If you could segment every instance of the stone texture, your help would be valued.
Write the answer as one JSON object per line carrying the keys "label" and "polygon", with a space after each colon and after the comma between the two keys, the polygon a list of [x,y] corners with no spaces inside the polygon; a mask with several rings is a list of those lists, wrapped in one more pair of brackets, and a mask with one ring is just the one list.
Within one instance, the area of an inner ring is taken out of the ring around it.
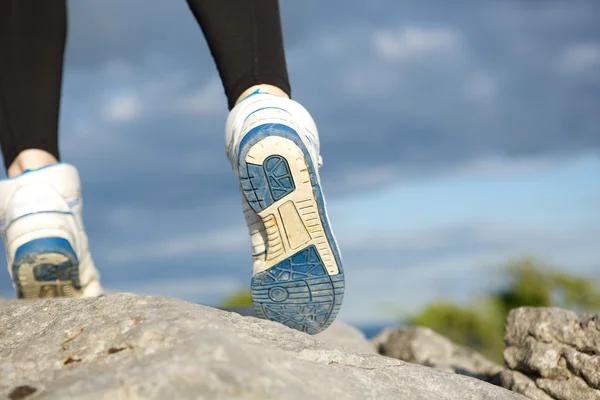
{"label": "stone texture", "polygon": [[508,369],[504,369],[500,375],[502,386],[515,392],[520,393],[532,400],[552,400],[554,399],[541,389],[539,389],[534,381],[522,373]]}
{"label": "stone texture", "polygon": [[573,311],[552,307],[544,308],[522,307],[512,310],[509,314],[506,325],[505,341],[510,345],[520,345],[529,336],[534,337],[537,341],[547,343],[565,343],[582,353],[600,355],[600,314],[594,315],[580,315]]}
{"label": "stone texture", "polygon": [[428,328],[422,327],[405,327],[385,330],[373,339],[374,343],[380,354],[390,357],[435,368],[444,371],[452,372],[477,378],[492,383],[499,384],[499,374],[503,367],[492,362],[473,350],[456,344],[445,337]]}
{"label": "stone texture", "polygon": [[0,301],[0,398],[55,399],[216,399],[227,398],[250,399],[428,399],[522,399],[520,395],[478,380],[356,350],[292,330],[275,323],[173,299],[129,294],[113,294],[97,299],[54,299],[35,301]]}
{"label": "stone texture", "polygon": [[568,378],[559,380],[555,379],[547,379],[539,378],[535,380],[536,385],[552,396],[552,398],[559,399],[596,400],[600,400],[600,392],[589,387],[584,380],[576,376],[572,376]]}
{"label": "stone texture", "polygon": [[519,386],[529,389],[532,383],[553,398],[563,400],[600,400],[600,315],[580,315],[572,311],[555,308],[539,308],[523,307],[511,311],[507,319],[505,337],[506,348],[504,352],[504,358],[508,367],[512,370],[521,372],[524,376],[507,373],[501,374],[501,381],[503,386],[533,398],[524,391],[515,387],[515,376],[519,376],[520,382],[530,381]]}
{"label": "stone texture", "polygon": [[[313,336],[314,337],[324,341],[331,342],[356,351],[360,353],[376,353],[375,345],[365,338],[364,334],[357,329],[343,322],[336,320],[328,329]],[[243,316],[252,316],[257,317],[253,307],[233,307],[231,308],[222,308],[223,310],[237,313]]]}
{"label": "stone texture", "polygon": [[317,339],[336,344],[343,347],[358,353],[365,353],[376,354],[376,349],[374,344],[367,340],[362,332],[351,326],[340,321],[335,321],[329,328],[324,331],[313,336]]}

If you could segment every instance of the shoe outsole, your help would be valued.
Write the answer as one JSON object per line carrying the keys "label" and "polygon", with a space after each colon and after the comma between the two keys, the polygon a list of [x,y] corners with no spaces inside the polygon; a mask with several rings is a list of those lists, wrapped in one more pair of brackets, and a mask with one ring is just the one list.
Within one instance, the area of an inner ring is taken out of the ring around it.
{"label": "shoe outsole", "polygon": [[244,136],[239,146],[238,166],[241,188],[250,206],[262,218],[267,237],[266,254],[266,268],[252,277],[251,289],[254,308],[259,317],[279,322],[287,326],[313,335],[324,330],[333,322],[341,307],[345,284],[340,255],[327,215],[323,195],[314,165],[307,149],[295,130],[283,124],[262,124],[253,129]]}
{"label": "shoe outsole", "polygon": [[23,299],[31,299],[51,297],[81,297],[81,288],[79,282],[79,263],[76,255],[68,241],[59,237],[47,237],[33,240],[22,245],[17,249],[12,267],[12,271],[17,297]]}

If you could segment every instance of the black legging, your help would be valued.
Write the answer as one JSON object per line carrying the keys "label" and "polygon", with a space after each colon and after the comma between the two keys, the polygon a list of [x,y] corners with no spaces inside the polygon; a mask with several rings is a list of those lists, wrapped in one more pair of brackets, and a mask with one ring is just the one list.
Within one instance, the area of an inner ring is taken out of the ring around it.
{"label": "black legging", "polygon": [[[0,0],[0,142],[6,169],[12,163],[20,152],[26,149],[43,149],[59,159],[58,140],[58,120],[67,19],[66,0]],[[278,0],[188,0],[189,5],[204,34],[220,75],[228,101],[229,109],[233,108],[236,100],[246,89],[257,84],[271,84],[290,94],[290,88],[285,59],[280,21]]]}

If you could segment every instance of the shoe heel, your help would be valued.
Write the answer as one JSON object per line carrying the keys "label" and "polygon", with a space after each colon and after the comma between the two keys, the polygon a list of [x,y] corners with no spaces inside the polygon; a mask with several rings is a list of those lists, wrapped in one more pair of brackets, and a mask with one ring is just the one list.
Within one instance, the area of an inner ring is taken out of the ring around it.
{"label": "shoe heel", "polygon": [[342,302],[344,291],[344,275],[341,273],[331,276],[327,273],[316,247],[311,245],[265,271],[256,274],[252,279],[251,288],[253,306],[258,317],[279,322],[291,328],[310,334],[321,332],[331,324],[339,312]]}
{"label": "shoe heel", "polygon": [[47,237],[32,240],[22,245],[17,249],[12,267],[12,273],[18,298],[30,299],[46,297],[80,297],[81,291],[79,280],[79,263],[76,255],[67,239],[59,237]]}
{"label": "shoe heel", "polygon": [[238,167],[241,189],[249,205],[263,221],[266,235],[265,267],[252,278],[251,289],[254,308],[259,317],[279,322],[289,327],[311,334],[317,333],[327,328],[333,321],[339,312],[344,294],[344,275],[340,254],[327,217],[324,199],[314,165],[305,146],[296,132],[285,125],[266,124],[257,126],[245,136],[240,145]]}

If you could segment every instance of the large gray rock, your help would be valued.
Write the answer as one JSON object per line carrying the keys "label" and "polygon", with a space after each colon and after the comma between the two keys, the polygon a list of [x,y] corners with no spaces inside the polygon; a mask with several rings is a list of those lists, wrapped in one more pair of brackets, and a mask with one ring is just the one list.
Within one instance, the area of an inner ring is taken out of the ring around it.
{"label": "large gray rock", "polygon": [[0,397],[59,399],[213,399],[228,398],[251,399],[462,399],[523,399],[519,395],[474,379],[351,349],[290,329],[275,323],[173,299],[127,294],[113,294],[97,299],[56,299],[36,301],[0,301]]}
{"label": "large gray rock", "polygon": [[[507,365],[512,371],[501,374],[502,385],[532,398],[535,398],[516,386],[522,387],[533,393],[533,386],[545,393],[551,398],[562,400],[600,400],[600,315],[580,315],[574,312],[557,308],[539,308],[523,307],[511,311],[507,319],[505,337],[506,348],[503,354]],[[515,384],[516,380],[521,381],[520,385]],[[538,393],[536,397],[542,399]],[[515,371],[522,373],[517,375]]]}
{"label": "large gray rock", "polygon": [[490,361],[474,350],[456,344],[445,337],[426,327],[402,327],[393,329],[386,329],[373,339],[379,353],[386,356],[435,368],[444,371],[452,372],[477,378],[495,384],[499,384],[499,374],[503,367]]}

